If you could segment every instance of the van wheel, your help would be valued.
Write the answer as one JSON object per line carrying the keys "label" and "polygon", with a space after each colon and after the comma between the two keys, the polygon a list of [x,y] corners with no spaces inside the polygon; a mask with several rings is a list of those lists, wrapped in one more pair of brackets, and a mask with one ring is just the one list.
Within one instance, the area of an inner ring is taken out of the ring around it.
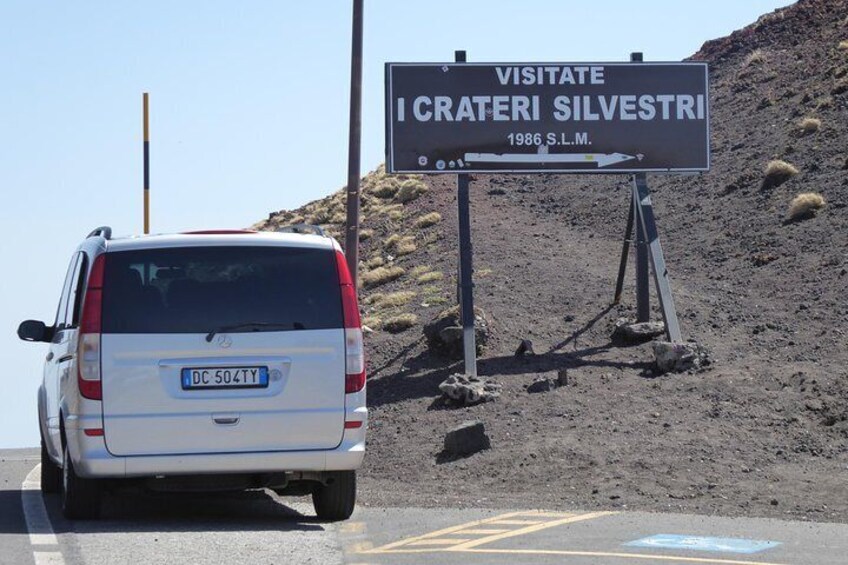
{"label": "van wheel", "polygon": [[61,470],[57,464],[52,461],[47,451],[45,443],[42,438],[41,445],[41,471],[40,486],[42,493],[51,494],[57,493],[61,490],[62,480]]}
{"label": "van wheel", "polygon": [[99,517],[100,511],[100,487],[96,480],[77,477],[66,444],[63,451],[63,465],[62,512],[66,519],[95,519]]}
{"label": "van wheel", "polygon": [[328,472],[326,476],[328,484],[317,486],[313,492],[313,502],[316,513],[319,519],[331,521],[344,520],[350,517],[354,510],[356,495],[356,476],[355,471]]}

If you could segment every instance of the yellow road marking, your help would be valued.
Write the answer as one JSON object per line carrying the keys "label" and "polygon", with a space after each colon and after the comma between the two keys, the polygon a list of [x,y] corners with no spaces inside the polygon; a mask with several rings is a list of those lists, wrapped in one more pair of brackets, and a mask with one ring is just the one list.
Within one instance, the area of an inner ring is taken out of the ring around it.
{"label": "yellow road marking", "polygon": [[[425,534],[404,539],[359,553],[420,553],[438,551],[461,551],[487,543],[510,537],[527,534],[548,528],[569,523],[615,514],[615,512],[598,512],[580,515],[565,513],[549,513],[538,511],[517,511],[442,529]],[[459,542],[452,546],[415,549],[402,549],[405,547],[427,545],[432,545],[433,540],[441,539],[450,534],[458,534],[469,535],[476,529],[485,534],[492,533],[481,538],[469,540],[455,540]],[[484,526],[504,523],[511,520],[514,525],[525,525],[526,527],[514,529],[508,529],[498,528],[493,531]],[[546,521],[518,519],[554,515],[560,519]]]}
{"label": "yellow road marking", "polygon": [[498,525],[533,525],[538,524],[544,522],[537,520],[517,520],[511,519],[513,520],[499,520],[491,523]]}
{"label": "yellow road marking", "polygon": [[[521,511],[504,514],[486,519],[478,520],[446,528],[425,534],[404,539],[370,550],[368,553],[383,553],[393,549],[419,540],[439,537],[466,529],[491,523],[492,521],[525,514]],[[417,552],[430,551],[428,550],[411,550]]]}
{"label": "yellow road marking", "polygon": [[574,515],[559,519],[535,524],[527,527],[485,537],[470,541],[453,547],[447,548],[448,551],[455,551],[464,550],[512,537],[524,535],[566,524],[589,520],[613,514],[615,512],[596,512],[586,514]]}
{"label": "yellow road marking", "polygon": [[[524,511],[519,511],[458,525],[433,532],[405,539],[372,549],[366,542],[358,553],[390,553],[407,554],[440,552],[515,555],[534,555],[611,558],[719,565],[785,565],[781,563],[701,557],[690,557],[636,553],[589,551],[514,549],[486,549],[479,546],[512,537],[525,535],[558,526],[616,514],[616,512],[596,512],[584,514],[576,514]],[[510,529],[479,527],[488,525],[505,523],[520,525],[531,524],[522,528]],[[442,537],[448,534],[474,535],[489,534],[477,539],[461,539]],[[521,517],[555,517],[559,519],[547,521],[524,520]]]}
{"label": "yellow road marking", "polygon": [[447,545],[456,545],[464,543],[470,541],[469,539],[447,538],[433,538],[429,539],[421,540],[413,542],[406,545],[413,546],[434,545],[438,545],[442,546]]}
{"label": "yellow road marking", "polygon": [[580,551],[550,550],[491,549],[449,549],[455,551],[466,553],[495,554],[530,555],[548,555],[594,557],[603,557],[629,559],[652,560],[720,565],[785,565],[780,563],[752,561],[705,558],[629,553]]}

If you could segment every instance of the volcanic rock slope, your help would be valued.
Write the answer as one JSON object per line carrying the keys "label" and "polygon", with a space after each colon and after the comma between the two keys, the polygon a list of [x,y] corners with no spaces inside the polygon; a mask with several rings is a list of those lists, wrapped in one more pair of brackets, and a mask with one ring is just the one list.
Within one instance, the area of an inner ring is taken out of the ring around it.
{"label": "volcanic rock slope", "polygon": [[[471,182],[476,303],[490,318],[492,335],[479,360],[479,371],[504,387],[499,400],[467,408],[452,407],[439,398],[438,384],[463,364],[428,353],[421,326],[456,301],[457,231],[454,176],[387,176],[380,167],[363,179],[360,305],[368,327],[370,429],[368,459],[361,475],[361,500],[366,504],[638,509],[784,517],[828,521],[848,521],[848,93],[848,1],[802,0],[726,37],[706,43],[692,59],[710,62],[712,125],[712,171],[700,176],[650,176],[649,183],[683,333],[711,350],[711,363],[704,372],[656,376],[649,344],[623,348],[610,342],[615,319],[634,316],[633,263],[621,306],[611,305],[629,198],[630,182],[624,177],[477,175]],[[321,224],[335,235],[344,234],[344,194],[340,192],[297,210],[273,213],[257,226],[263,230],[303,221]],[[492,448],[462,460],[442,453],[445,431],[470,418],[484,422]],[[809,217],[789,221],[790,200],[802,192],[819,192],[827,204]],[[766,164],[779,158],[799,171],[780,185],[765,181]],[[566,368],[569,384],[547,391],[531,384]],[[532,340],[536,355],[513,356],[521,338]]]}

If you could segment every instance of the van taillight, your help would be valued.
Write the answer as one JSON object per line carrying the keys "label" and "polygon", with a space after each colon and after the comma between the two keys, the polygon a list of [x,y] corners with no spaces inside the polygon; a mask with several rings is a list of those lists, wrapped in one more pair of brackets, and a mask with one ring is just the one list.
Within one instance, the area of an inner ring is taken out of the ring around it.
{"label": "van taillight", "polygon": [[342,299],[345,345],[345,394],[357,393],[364,388],[366,379],[364,348],[360,316],[355,292],[344,254],[340,251],[336,251],[336,262]]}
{"label": "van taillight", "polygon": [[346,368],[345,393],[347,394],[359,392],[365,385],[366,378],[362,332],[360,328],[347,328],[344,330],[345,336],[345,354]]}
{"label": "van taillight", "polygon": [[100,254],[94,261],[89,277],[83,302],[82,313],[79,326],[78,357],[78,383],[81,395],[86,398],[94,400],[102,400],[101,373],[101,332],[102,300],[105,254]]}

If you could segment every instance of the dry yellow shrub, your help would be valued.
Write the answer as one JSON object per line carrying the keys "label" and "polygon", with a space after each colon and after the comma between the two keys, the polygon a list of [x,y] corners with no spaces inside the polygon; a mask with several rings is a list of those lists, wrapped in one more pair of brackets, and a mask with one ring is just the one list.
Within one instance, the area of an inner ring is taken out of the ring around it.
{"label": "dry yellow shrub", "polygon": [[813,216],[815,212],[823,208],[826,204],[824,199],[820,194],[814,193],[800,193],[791,201],[788,212],[788,216],[790,220],[796,220],[806,218]]}
{"label": "dry yellow shrub", "polygon": [[799,173],[798,169],[789,163],[781,160],[772,160],[767,165],[765,169],[765,181],[764,186],[769,187],[774,187],[778,186],[797,174]]}
{"label": "dry yellow shrub", "polygon": [[414,226],[419,229],[429,227],[434,225],[438,223],[442,220],[442,216],[437,212],[430,212],[432,213],[425,214],[417,218],[414,222]]}
{"label": "dry yellow shrub", "polygon": [[405,272],[404,268],[397,266],[390,266],[386,267],[379,267],[362,275],[362,281],[364,288],[373,288],[400,278]]}
{"label": "dry yellow shrub", "polygon": [[414,200],[427,191],[427,187],[425,183],[417,179],[411,178],[401,182],[400,186],[394,198],[399,202],[404,204]]}
{"label": "dry yellow shrub", "polygon": [[392,293],[379,295],[381,296],[372,302],[375,308],[389,308],[401,306],[410,303],[417,293],[413,291],[400,291]]}
{"label": "dry yellow shrub", "polygon": [[821,125],[821,119],[807,117],[801,120],[799,127],[802,133],[807,134],[814,133],[820,129]]}
{"label": "dry yellow shrub", "polygon": [[424,283],[433,282],[438,280],[442,280],[444,276],[442,272],[434,271],[432,272],[428,272],[421,275],[416,278],[418,283]]}
{"label": "dry yellow shrub", "polygon": [[419,321],[415,314],[405,313],[385,320],[383,324],[383,329],[390,333],[400,333],[412,327]]}

